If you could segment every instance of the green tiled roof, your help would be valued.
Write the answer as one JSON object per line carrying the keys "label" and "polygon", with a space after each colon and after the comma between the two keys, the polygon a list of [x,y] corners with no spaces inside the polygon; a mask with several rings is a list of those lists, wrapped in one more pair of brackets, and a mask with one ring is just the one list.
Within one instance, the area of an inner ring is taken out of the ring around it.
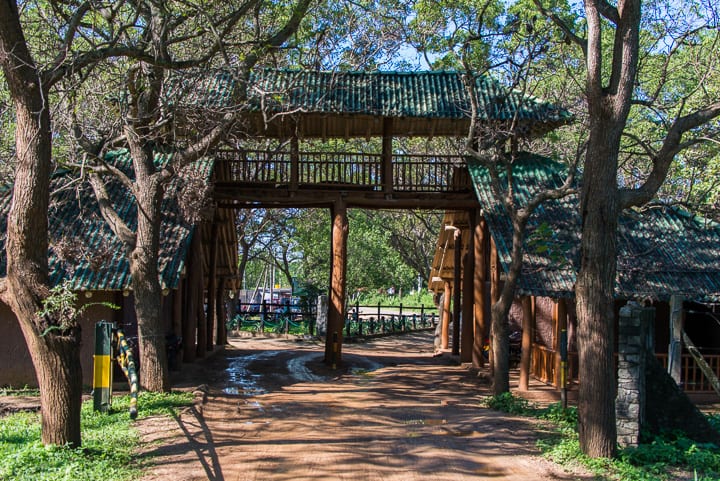
{"label": "green tiled roof", "polygon": [[[261,69],[252,72],[248,85],[251,109],[258,110],[263,106],[273,111],[337,114],[359,114],[375,116],[462,119],[469,117],[470,101],[460,73],[452,71],[395,72],[331,72]],[[572,116],[568,111],[515,91],[509,92],[498,82],[487,76],[476,76],[475,81],[480,109],[479,116],[482,120],[497,121],[511,120],[516,117],[520,122],[547,123],[555,126],[572,121]],[[186,74],[170,83],[169,96],[181,96],[183,104],[218,108],[230,105],[236,84],[232,74],[225,70],[213,73],[206,72]]]}
{"label": "green tiled roof", "polygon": [[[81,182],[69,188],[60,189],[74,179],[75,174],[69,171],[57,171],[51,182],[51,191],[56,192],[53,196],[49,213],[50,238],[52,243],[64,238],[77,248],[76,261],[63,261],[62,256],[67,257],[67,249],[58,253],[52,245],[49,251],[49,263],[50,281],[54,285],[70,278],[73,290],[121,290],[130,287],[130,275],[129,264],[124,246],[113,234],[100,214],[96,199],[87,182]],[[194,228],[182,219],[175,195],[179,184],[175,180],[167,189],[162,205],[162,217],[159,266],[162,287],[176,288],[185,262],[186,254]],[[108,180],[107,189],[116,209],[124,221],[133,229],[137,226],[137,207],[133,196],[118,181]],[[108,154],[106,161],[113,163],[127,173],[131,173],[131,161],[126,150]],[[0,232],[6,232],[8,215],[12,192],[0,193]],[[6,276],[5,235],[0,240],[0,276]],[[212,170],[212,162],[200,161],[193,165],[209,178]],[[168,157],[158,154],[154,160],[158,163],[166,161]],[[92,258],[96,253],[105,252],[106,256]]]}
{"label": "green tiled roof", "polygon": [[[688,299],[703,302],[720,302],[720,227],[716,224],[688,213],[676,207],[654,205],[641,210],[626,210],[619,217],[616,298],[666,300],[673,294],[682,295]],[[580,229],[581,223],[577,194],[558,200],[546,202],[538,208],[529,221],[522,277],[519,282],[520,294],[556,297],[573,297],[573,287],[579,262]],[[501,263],[506,272],[510,263],[512,226],[505,211],[492,195],[487,170],[476,161],[469,160],[469,169],[491,233],[497,245]],[[519,205],[539,188],[560,186],[564,179],[564,167],[548,158],[523,153],[513,166],[513,183]]]}
{"label": "green tiled roof", "polygon": [[[363,114],[392,117],[464,118],[469,116],[470,104],[461,74],[451,71],[405,72],[332,72],[269,70],[255,71],[251,81],[252,88],[292,110],[300,108],[309,112]],[[551,105],[515,92],[508,93],[498,82],[486,76],[478,76],[475,80],[480,109],[479,116],[485,120],[511,120],[516,114],[519,120],[548,121],[553,122],[571,119],[569,113]]]}

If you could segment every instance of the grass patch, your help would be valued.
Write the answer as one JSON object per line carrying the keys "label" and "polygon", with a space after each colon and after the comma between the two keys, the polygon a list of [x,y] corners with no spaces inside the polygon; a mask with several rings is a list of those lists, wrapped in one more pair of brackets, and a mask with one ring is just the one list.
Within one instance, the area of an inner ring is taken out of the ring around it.
{"label": "grass patch", "polygon": [[1,388],[0,389],[0,396],[39,396],[39,391],[37,388],[33,388],[25,386],[21,388],[15,388],[11,386],[6,386]]}
{"label": "grass patch", "polygon": [[[128,409],[130,400],[129,396],[114,397],[112,411],[106,414],[93,412],[92,401],[83,403],[81,415],[82,447],[77,449],[53,446],[42,446],[39,413],[18,413],[0,419],[0,480],[35,481],[81,480],[86,481],[98,480],[109,481],[135,479],[140,473],[140,464],[135,452],[139,443],[139,437],[129,416]],[[192,403],[191,393],[179,393],[163,394],[143,392],[139,398],[140,418],[158,414],[171,414],[181,407]]]}
{"label": "grass patch", "polygon": [[[716,445],[708,443],[698,443],[689,439],[682,433],[671,433],[649,439],[635,448],[620,449],[616,459],[595,459],[584,455],[580,449],[577,431],[577,408],[562,409],[559,403],[553,404],[546,408],[540,408],[524,399],[513,396],[510,392],[499,395],[485,398],[482,403],[490,408],[516,415],[543,419],[552,423],[556,429],[552,435],[538,441],[538,446],[545,456],[557,463],[566,466],[583,466],[601,479],[623,481],[657,481],[678,479],[676,474],[680,471],[693,473],[691,479],[695,481],[717,481],[720,477],[720,450]],[[720,424],[720,417],[709,416],[710,423],[717,428]]]}

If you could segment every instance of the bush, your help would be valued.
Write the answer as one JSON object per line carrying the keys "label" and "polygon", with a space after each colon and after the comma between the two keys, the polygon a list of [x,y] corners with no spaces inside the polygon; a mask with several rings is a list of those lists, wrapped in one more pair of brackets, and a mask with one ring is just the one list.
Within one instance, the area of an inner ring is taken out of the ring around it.
{"label": "bush", "polygon": [[[483,404],[490,408],[516,415],[539,418],[550,422],[556,426],[555,434],[538,441],[538,446],[545,456],[562,465],[581,465],[595,474],[606,479],[629,481],[655,481],[676,479],[677,471],[685,471],[693,473],[691,479],[698,481],[720,480],[720,449],[712,443],[697,443],[689,439],[682,433],[669,433],[646,440],[637,447],[620,449],[617,459],[589,458],[581,451],[577,433],[577,410],[573,408],[563,409],[559,403],[553,404],[545,408],[539,408],[526,400],[507,393],[483,399]],[[709,420],[716,428],[720,422],[718,416],[709,416]]]}

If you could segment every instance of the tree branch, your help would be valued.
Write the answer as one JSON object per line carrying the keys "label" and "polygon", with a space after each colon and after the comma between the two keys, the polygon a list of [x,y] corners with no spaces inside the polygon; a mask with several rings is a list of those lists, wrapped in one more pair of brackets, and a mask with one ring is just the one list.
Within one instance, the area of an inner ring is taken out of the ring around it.
{"label": "tree branch", "polygon": [[682,143],[682,137],[685,133],[702,125],[720,116],[720,100],[702,109],[676,119],[670,128],[664,140],[661,148],[653,158],[653,168],[644,183],[636,189],[625,188],[620,190],[619,204],[621,209],[633,206],[638,206],[651,201],[663,183],[676,154],[685,148],[705,140],[695,139]]}
{"label": "tree branch", "polygon": [[542,5],[541,0],[532,0],[542,15],[551,20],[564,34],[569,40],[579,46],[583,52],[584,55],[587,56],[588,44],[587,39],[581,37],[575,34],[568,24],[565,22],[557,15],[549,11]]}
{"label": "tree branch", "polygon": [[597,8],[601,15],[616,25],[620,24],[620,16],[618,11],[616,7],[610,4],[604,0],[598,0]]}
{"label": "tree branch", "polygon": [[101,215],[115,235],[124,243],[129,251],[135,249],[136,239],[136,233],[132,231],[120,217],[117,212],[113,207],[107,190],[99,174],[91,172],[88,177],[91,187],[92,187],[99,204]]}

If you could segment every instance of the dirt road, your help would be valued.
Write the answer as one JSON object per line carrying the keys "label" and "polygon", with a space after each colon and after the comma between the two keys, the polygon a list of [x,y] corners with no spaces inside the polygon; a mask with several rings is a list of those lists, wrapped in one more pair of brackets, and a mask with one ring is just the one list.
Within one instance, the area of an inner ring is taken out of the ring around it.
{"label": "dirt road", "polygon": [[161,456],[144,481],[215,480],[219,481],[312,480],[395,481],[436,480],[561,480],[594,479],[586,474],[570,473],[538,456],[535,444],[539,436],[548,435],[545,427],[535,421],[511,417],[482,407],[478,401],[488,392],[486,383],[465,368],[453,364],[447,355],[433,358],[432,334],[424,333],[344,346],[344,367],[334,372],[322,363],[322,346],[316,342],[283,340],[233,339],[230,348],[183,372],[177,384],[185,387],[206,384],[198,395],[205,400],[173,420],[150,418],[140,424],[145,440],[144,451]]}

